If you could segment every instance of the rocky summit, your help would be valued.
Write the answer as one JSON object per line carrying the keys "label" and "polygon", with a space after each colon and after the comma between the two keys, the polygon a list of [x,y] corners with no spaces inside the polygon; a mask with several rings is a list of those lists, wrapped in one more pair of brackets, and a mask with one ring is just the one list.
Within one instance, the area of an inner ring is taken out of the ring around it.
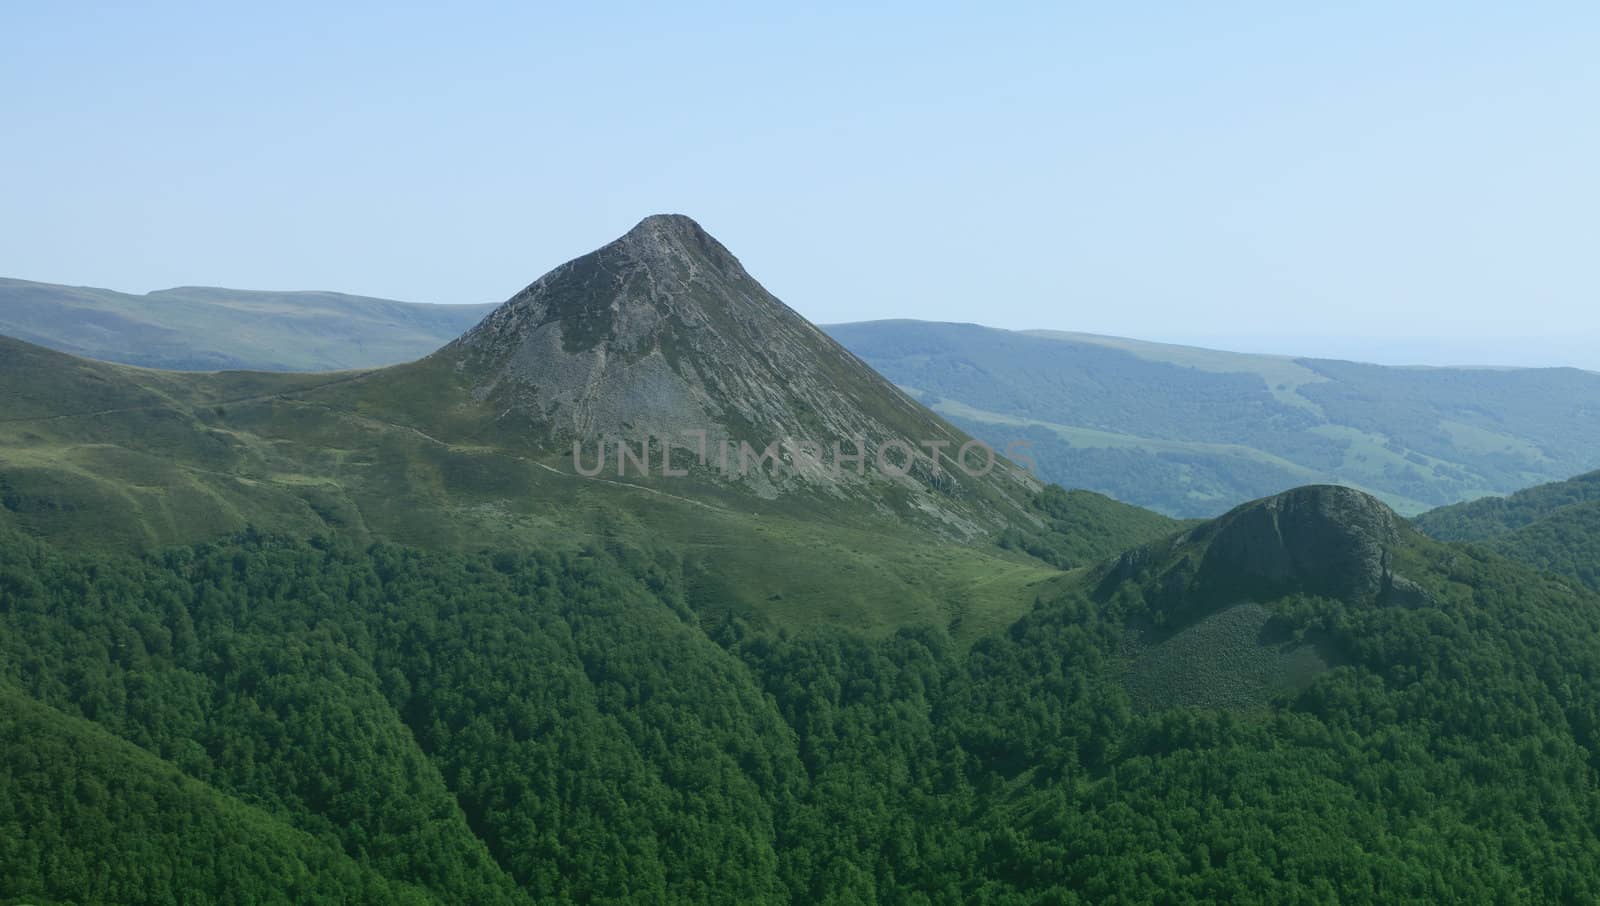
{"label": "rocky summit", "polygon": [[505,403],[505,418],[519,418],[555,437],[593,437],[704,428],[733,440],[768,441],[782,435],[830,440],[863,434],[881,439],[910,430],[935,433],[929,439],[966,440],[938,421],[760,285],[728,250],[685,215],[654,215],[608,246],[557,267],[509,300],[438,355],[453,358],[475,378],[475,395]]}
{"label": "rocky summit", "polygon": [[970,438],[904,394],[762,288],[727,249],[685,216],[653,216],[605,247],[558,267],[500,306],[459,339],[417,361],[368,371],[327,374],[171,373],[86,361],[13,340],[0,339],[0,458],[11,457],[0,477],[0,493],[41,538],[90,532],[112,544],[137,546],[191,541],[245,525],[300,532],[330,525],[439,546],[548,532],[570,538],[573,520],[615,526],[664,507],[702,524],[696,539],[745,534],[744,518],[789,517],[803,534],[837,526],[889,525],[920,539],[970,540],[1043,524],[1030,501],[1039,484],[1001,455],[987,468],[986,446],[971,449],[964,470],[954,459]]}
{"label": "rocky summit", "polygon": [[1239,506],[1228,513],[1166,541],[1157,542],[1126,553],[1104,574],[1102,591],[1131,580],[1147,588],[1169,610],[1202,613],[1216,606],[1301,592],[1349,601],[1373,599],[1389,603],[1414,603],[1424,595],[1416,585],[1394,571],[1395,551],[1416,532],[1378,498],[1345,486],[1318,485],[1299,488]]}
{"label": "rocky summit", "polygon": [[[971,438],[925,409],[761,286],[730,251],[687,216],[667,214],[647,217],[620,239],[545,274],[427,361],[431,367],[447,366],[494,419],[496,433],[523,436],[551,451],[572,450],[574,443],[594,453],[606,442],[673,449],[674,464],[715,465],[718,477],[770,498],[797,488],[838,496],[880,497],[886,485],[919,509],[965,532],[992,529],[1011,518],[1028,518],[1019,502],[1039,485],[1001,455],[991,468],[987,445],[970,447],[962,460],[956,458]],[[992,519],[996,502],[1012,515]],[[760,458],[771,447],[773,460]]]}
{"label": "rocky summit", "polygon": [[1376,594],[1385,586],[1391,551],[1398,539],[1400,520],[1392,510],[1371,495],[1347,487],[1324,485],[1299,488],[1242,506],[1194,532],[1195,540],[1209,540],[1199,573],[1202,584],[1239,583],[1297,587],[1311,592],[1344,599]]}

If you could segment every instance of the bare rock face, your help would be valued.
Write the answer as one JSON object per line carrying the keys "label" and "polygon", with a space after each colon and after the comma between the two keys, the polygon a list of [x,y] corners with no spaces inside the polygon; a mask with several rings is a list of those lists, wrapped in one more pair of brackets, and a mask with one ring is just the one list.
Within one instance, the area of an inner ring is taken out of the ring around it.
{"label": "bare rock face", "polygon": [[927,456],[907,475],[860,478],[853,469],[816,471],[796,462],[784,443],[815,442],[830,463],[833,444],[855,453],[857,438],[867,440],[869,473],[884,445],[926,451],[928,442],[944,445],[948,457],[970,439],[911,399],[763,288],[728,250],[687,216],[649,216],[617,241],[556,268],[519,293],[433,358],[451,364],[476,398],[496,411],[500,427],[535,438],[552,449],[613,437],[634,443],[648,436],[714,452],[746,443],[759,452],[776,442],[786,468],[733,479],[768,497],[799,487],[837,496],[880,496],[884,483],[900,487],[902,499],[967,533],[1000,521],[969,506],[974,497],[1016,499],[1037,486],[1026,473],[1003,461],[992,475],[976,480]]}
{"label": "bare rock face", "polygon": [[758,284],[731,253],[690,219],[680,215],[650,216],[616,242],[555,269],[522,291],[448,348],[478,380],[478,394],[503,399],[539,427],[559,436],[591,437],[648,430],[725,429],[737,439],[763,442],[787,435],[823,438],[890,433],[898,421],[954,439],[950,427],[926,418],[918,406]]}
{"label": "bare rock face", "polygon": [[1201,587],[1228,585],[1293,588],[1317,594],[1349,599],[1377,595],[1393,584],[1390,553],[1399,540],[1400,518],[1381,501],[1357,490],[1339,486],[1308,486],[1242,506],[1195,531],[1195,540],[1210,540],[1197,574]]}
{"label": "bare rock face", "polygon": [[1130,582],[1140,586],[1147,598],[1180,623],[1242,602],[1259,602],[1294,593],[1401,606],[1424,605],[1431,600],[1425,589],[1394,571],[1395,554],[1415,530],[1377,498],[1349,487],[1320,485],[1303,487],[1242,505],[1183,534],[1131,550],[1104,567],[1098,579],[1097,594],[1108,597]]}

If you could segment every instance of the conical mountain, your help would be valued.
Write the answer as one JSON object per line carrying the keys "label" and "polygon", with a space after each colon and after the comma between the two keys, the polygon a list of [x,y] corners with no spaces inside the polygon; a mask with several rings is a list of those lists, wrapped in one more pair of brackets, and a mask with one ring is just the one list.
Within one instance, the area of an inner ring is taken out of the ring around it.
{"label": "conical mountain", "polygon": [[475,379],[476,394],[507,406],[507,417],[526,418],[529,426],[558,439],[704,428],[750,442],[805,436],[820,439],[906,435],[912,440],[966,441],[760,285],[728,250],[685,215],[654,215],[605,247],[559,266],[510,299],[438,355],[455,361]]}
{"label": "conical mountain", "polygon": [[[299,537],[320,534],[437,549],[532,548],[570,553],[590,545],[646,551],[683,570],[698,607],[782,626],[837,625],[875,633],[910,625],[939,625],[967,637],[995,629],[1035,602],[1039,584],[1062,574],[1023,552],[1078,566],[1171,529],[1166,520],[1084,492],[1042,500],[1030,475],[1001,456],[990,469],[981,447],[953,461],[969,438],[911,399],[762,288],[731,253],[686,217],[649,217],[616,242],[555,269],[510,299],[462,337],[419,361],[370,371],[318,374],[176,373],[104,364],[0,338],[0,522],[48,540],[139,550],[207,541],[247,527]],[[596,448],[609,436],[607,460],[596,470]],[[620,443],[632,450],[627,469],[614,449]]]}
{"label": "conical mountain", "polygon": [[[790,493],[881,499],[890,487],[898,509],[930,515],[962,534],[995,529],[1025,510],[1021,501],[1038,486],[1024,471],[975,442],[959,462],[956,457],[972,439],[920,405],[762,287],[731,252],[687,216],[655,214],[616,241],[556,268],[507,301],[460,338],[417,365],[422,372],[447,372],[472,401],[475,420],[489,420],[496,438],[509,437],[619,479],[663,478],[662,450],[672,457],[669,468],[689,467],[698,481],[743,487],[767,499]],[[619,464],[618,442],[637,455],[647,444],[654,457],[645,467]]]}

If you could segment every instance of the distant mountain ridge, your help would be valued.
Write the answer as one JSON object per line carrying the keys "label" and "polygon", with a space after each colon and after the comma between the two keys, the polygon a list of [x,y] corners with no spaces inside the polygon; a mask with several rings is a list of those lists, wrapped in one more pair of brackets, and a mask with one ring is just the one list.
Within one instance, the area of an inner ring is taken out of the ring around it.
{"label": "distant mountain ridge", "polygon": [[109,290],[0,278],[0,334],[79,356],[144,367],[193,371],[232,369],[279,371],[327,371],[380,366],[418,359],[459,335],[493,309],[494,305],[448,305],[405,302],[328,292],[269,292],[186,286],[137,295]]}
{"label": "distant mountain ridge", "polygon": [[[855,356],[967,433],[1000,449],[1024,441],[1041,477],[1184,518],[1213,516],[1240,502],[1310,483],[1339,483],[1368,490],[1405,515],[1555,480],[1600,467],[1600,375],[1575,369],[1409,368],[1212,350],[1061,331],[1011,332],[969,324],[885,321],[823,327],[855,357],[825,356],[849,383],[861,379]],[[190,287],[139,295],[0,279],[0,332],[71,354],[136,365],[183,370],[337,370],[412,362],[453,343],[497,306],[422,305],[328,293],[266,293]],[[787,428],[818,427],[816,400],[804,401],[807,367],[755,353],[769,328],[797,338],[817,329],[795,316],[757,323],[725,316],[728,306],[662,296],[653,275],[612,295],[660,295],[666,312],[682,302],[691,314],[618,320],[609,296],[572,312],[552,311],[538,284],[518,295],[517,317],[540,319],[538,338],[518,354],[551,369],[532,384],[518,376],[524,365],[506,365],[495,378],[480,376],[478,392],[547,394],[538,414],[512,399],[505,410],[552,427],[558,417],[575,429],[583,419],[638,434],[656,413],[740,413],[716,400],[725,393],[742,399],[744,418],[783,411]],[[727,343],[717,356],[738,361],[725,375],[755,374],[790,398],[775,410],[748,388],[717,388],[687,372],[679,352],[686,345]],[[576,261],[551,273],[566,281],[563,299],[586,298],[613,276],[573,271]],[[687,258],[701,281],[732,259],[712,241]],[[632,371],[632,398],[593,393],[589,378]],[[867,406],[886,418],[905,407],[893,395]],[[493,339],[486,324],[471,339],[473,362]],[[603,338],[603,355],[585,344]],[[664,262],[658,277],[678,277]],[[771,439],[745,432],[754,445]]]}
{"label": "distant mountain ridge", "polygon": [[[966,437],[762,289],[729,252],[686,217],[659,216],[534,281],[458,340],[406,364],[341,373],[173,372],[96,362],[0,336],[0,898],[15,902],[750,903],[1595,902],[1599,900],[1600,594],[1485,551],[1433,540],[1369,493],[1324,483],[1275,494],[1187,524],[1082,490],[1035,489],[1015,468],[758,482],[707,471],[586,474],[573,446],[697,428],[728,442],[853,433],[871,445]],[[1320,363],[1258,363],[1273,373],[1131,368],[1120,353],[1091,346],[1044,380],[1057,399],[1114,404],[1102,414],[1242,431],[1195,401],[1273,398],[1241,418],[1344,411]],[[996,355],[924,362],[1024,376],[1054,361],[1024,340]],[[1589,498],[1587,485],[1540,496],[1531,511]],[[1022,395],[1023,381],[981,385]]]}
{"label": "distant mountain ridge", "polygon": [[1044,331],[1012,332],[968,324],[880,321],[824,327],[854,353],[952,422],[991,443],[1028,439],[1042,478],[1180,516],[1212,516],[1241,501],[1312,483],[1341,483],[1373,492],[1405,515],[1490,494],[1500,494],[1600,467],[1600,374],[1573,369],[1402,368],[1349,362],[1233,353],[1101,336]]}
{"label": "distant mountain ridge", "polygon": [[[440,550],[505,545],[570,545],[589,538],[668,546],[704,565],[704,594],[733,608],[761,610],[775,620],[894,627],[915,616],[979,631],[1032,600],[1025,588],[1057,573],[1021,551],[1046,550],[1052,562],[1079,565],[1116,552],[1096,535],[1146,538],[1168,529],[1168,520],[1112,501],[1079,498],[1036,507],[1039,483],[1005,459],[974,475],[952,459],[970,438],[903,393],[759,286],[729,252],[686,217],[649,217],[623,237],[552,271],[509,300],[459,340],[415,361],[367,371],[304,373],[155,371],[86,360],[0,337],[0,517],[33,536],[65,544],[138,550],[206,540],[248,527],[300,536],[325,531]],[[863,454],[860,464],[811,464],[783,442],[792,437]],[[703,460],[684,435],[701,431],[710,449]],[[1009,553],[995,543],[1006,530],[1021,531]],[[671,446],[674,472],[668,475],[662,454]],[[935,466],[926,444],[944,444]],[[724,466],[715,449],[734,446]],[[625,467],[621,445],[637,457]]]}

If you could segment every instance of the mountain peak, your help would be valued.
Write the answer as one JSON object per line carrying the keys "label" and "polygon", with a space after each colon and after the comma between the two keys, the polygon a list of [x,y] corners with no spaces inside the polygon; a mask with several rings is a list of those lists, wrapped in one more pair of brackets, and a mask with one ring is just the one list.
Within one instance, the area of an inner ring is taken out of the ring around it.
{"label": "mountain peak", "polygon": [[1226,576],[1229,583],[1296,585],[1313,592],[1338,597],[1363,596],[1381,591],[1389,563],[1389,553],[1398,540],[1401,520],[1388,506],[1369,494],[1345,486],[1318,485],[1299,488],[1241,506],[1197,531],[1195,537],[1209,537],[1210,542],[1201,569],[1201,579]]}
{"label": "mountain peak", "polygon": [[556,267],[510,299],[451,346],[498,360],[514,353],[514,349],[544,335],[558,335],[562,352],[573,354],[604,350],[605,355],[634,359],[659,346],[663,333],[672,328],[705,326],[732,307],[747,308],[747,314],[760,314],[763,308],[798,318],[751,279],[733,254],[689,217],[677,213],[647,216],[621,237],[595,251]]}
{"label": "mountain peak", "polygon": [[689,216],[676,213],[659,213],[646,216],[630,231],[628,235],[644,230],[666,229],[689,233],[704,233],[703,228]]}
{"label": "mountain peak", "polygon": [[700,261],[721,272],[736,271],[742,276],[744,270],[732,253],[691,218],[681,214],[654,214],[646,217],[625,234],[603,249],[632,260],[635,264],[646,266]]}
{"label": "mountain peak", "polygon": [[[687,216],[663,214],[646,217],[618,240],[546,273],[433,358],[451,367],[477,400],[491,405],[498,426],[550,452],[609,438],[634,443],[695,435],[697,449],[714,451],[748,442],[757,451],[794,441],[832,450],[945,449],[948,458],[970,439],[920,406],[760,285],[728,250]],[[928,512],[949,513],[949,499],[967,481],[947,462],[937,467],[929,456],[919,477],[890,477],[895,484],[921,484],[912,494]],[[833,496],[863,482],[781,469],[783,477],[737,476],[767,497],[799,485],[826,487]],[[1010,499],[1037,485],[1006,463],[966,494]],[[921,497],[937,483],[944,504]]]}
{"label": "mountain peak", "polygon": [[918,408],[873,371],[768,292],[745,271],[733,254],[686,215],[659,214],[646,217],[622,237],[541,277],[444,350],[475,383],[474,395],[503,400],[505,418],[520,418],[551,439],[621,435],[640,431],[697,430],[753,442],[826,431],[832,436],[853,436],[863,428],[855,411],[865,389],[877,405],[903,416]]}
{"label": "mountain peak", "polygon": [[1420,592],[1411,582],[1393,572],[1394,553],[1403,543],[1409,529],[1395,512],[1372,495],[1344,486],[1313,484],[1247,503],[1168,542],[1127,553],[1107,575],[1111,587],[1126,580],[1152,581],[1170,601],[1199,603],[1206,606],[1269,598],[1296,591],[1346,600],[1374,598],[1395,603],[1416,600]]}
{"label": "mountain peak", "polygon": [[709,234],[693,219],[686,215],[674,213],[660,213],[646,216],[618,241],[625,241],[638,237],[669,236],[681,241],[709,238]]}

